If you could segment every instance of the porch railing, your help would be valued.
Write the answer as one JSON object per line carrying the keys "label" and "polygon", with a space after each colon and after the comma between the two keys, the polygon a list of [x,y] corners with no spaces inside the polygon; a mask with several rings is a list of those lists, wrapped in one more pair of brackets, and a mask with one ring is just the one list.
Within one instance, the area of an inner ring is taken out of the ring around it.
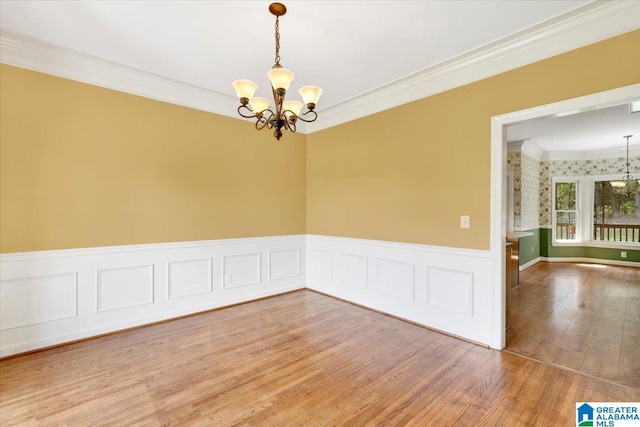
{"label": "porch railing", "polygon": [[[596,241],[621,242],[631,242],[640,243],[640,224],[594,224],[594,230],[593,239]],[[561,240],[571,240],[575,239],[575,225],[566,223],[556,223],[556,239]]]}
{"label": "porch railing", "polygon": [[594,224],[594,240],[599,241],[630,242],[640,242],[640,224]]}
{"label": "porch railing", "polygon": [[575,240],[575,225],[567,223],[556,223],[556,240]]}

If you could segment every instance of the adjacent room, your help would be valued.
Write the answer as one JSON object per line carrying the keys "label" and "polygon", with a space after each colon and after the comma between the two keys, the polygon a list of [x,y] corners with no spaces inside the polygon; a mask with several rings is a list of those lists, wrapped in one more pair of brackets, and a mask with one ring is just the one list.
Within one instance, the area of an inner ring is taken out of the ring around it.
{"label": "adjacent room", "polygon": [[640,240],[640,202],[638,181],[631,172],[640,169],[640,106],[626,103],[570,112],[516,123],[507,128],[508,151],[507,156],[507,257],[512,264],[507,282],[510,290],[507,347],[511,351],[601,378],[640,388],[640,361],[637,350],[640,334],[637,303],[640,296],[640,272],[635,261],[629,261],[629,250],[637,250]]}
{"label": "adjacent room", "polygon": [[[294,1],[284,4],[259,1],[0,1],[0,424],[4,425],[573,425],[589,402],[640,402],[639,316],[640,231],[632,216],[638,213],[640,168],[640,113],[633,112],[640,98],[640,3],[627,1]],[[549,149],[542,128],[551,121],[570,124],[572,148]],[[590,130],[616,121],[605,113],[625,109],[627,123],[589,149]]]}

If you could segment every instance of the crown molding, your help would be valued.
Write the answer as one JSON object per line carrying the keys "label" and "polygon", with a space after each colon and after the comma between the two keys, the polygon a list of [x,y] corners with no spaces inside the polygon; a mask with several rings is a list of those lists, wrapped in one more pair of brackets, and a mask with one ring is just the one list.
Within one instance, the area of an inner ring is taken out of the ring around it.
{"label": "crown molding", "polygon": [[[238,119],[237,110],[239,103],[234,96],[222,93],[127,66],[53,45],[47,42],[4,29],[0,29],[0,62],[6,64],[68,79],[169,103]],[[297,126],[299,132],[306,133],[306,123]]]}
{"label": "crown molding", "polygon": [[525,140],[509,141],[507,143],[507,153],[521,153],[522,150],[522,146],[526,140],[525,138]]}
{"label": "crown molding", "polygon": [[[612,159],[626,158],[626,148],[618,148],[600,149],[584,151],[546,151],[531,139],[517,141],[510,141],[507,145],[507,153],[520,153],[525,154],[538,161],[561,161],[566,160],[570,161]],[[640,157],[640,146],[629,146],[629,154],[631,158]]]}
{"label": "crown molding", "polygon": [[534,141],[530,139],[528,139],[523,142],[521,149],[522,153],[527,155],[532,158],[540,162],[545,154],[545,150],[541,147]]}
{"label": "crown molding", "polygon": [[640,2],[615,0],[611,1],[598,0],[585,6],[495,42],[491,43],[398,80],[340,103],[319,111],[320,119],[308,126],[309,133],[315,132],[458,87],[532,63],[640,28]]}
{"label": "crown molding", "polygon": [[236,113],[237,101],[234,97],[123,65],[55,46],[44,41],[0,28],[0,62],[19,67],[140,96],[232,117]]}
{"label": "crown molding", "polygon": [[[556,151],[544,152],[540,159],[542,161],[582,160],[620,159],[624,159],[626,156],[626,148],[616,148],[612,149],[595,150],[585,151]],[[629,155],[632,159],[637,157],[640,158],[640,146],[629,146]]]}
{"label": "crown molding", "polygon": [[[298,133],[308,133],[318,131],[439,93],[577,48],[640,28],[640,2],[616,0],[612,1],[598,0],[571,12],[498,41],[469,52],[335,105],[319,110],[319,120],[310,124],[300,123]],[[232,96],[63,48],[11,31],[0,29],[0,62],[11,65],[132,94],[238,119],[236,112],[239,102]]]}

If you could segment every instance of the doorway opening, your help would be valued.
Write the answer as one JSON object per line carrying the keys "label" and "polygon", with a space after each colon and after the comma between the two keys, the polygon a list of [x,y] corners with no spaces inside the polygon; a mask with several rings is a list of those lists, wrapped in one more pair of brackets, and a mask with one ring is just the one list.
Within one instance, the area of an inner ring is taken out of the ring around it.
{"label": "doorway opening", "polygon": [[580,97],[493,117],[491,123],[491,228],[490,232],[491,240],[490,244],[492,277],[492,319],[491,348],[502,349],[506,346],[505,317],[506,286],[505,269],[505,244],[508,220],[506,159],[507,147],[506,129],[509,125],[528,120],[555,115],[561,115],[576,111],[581,112],[599,109],[630,102],[640,97],[640,83],[620,88]]}

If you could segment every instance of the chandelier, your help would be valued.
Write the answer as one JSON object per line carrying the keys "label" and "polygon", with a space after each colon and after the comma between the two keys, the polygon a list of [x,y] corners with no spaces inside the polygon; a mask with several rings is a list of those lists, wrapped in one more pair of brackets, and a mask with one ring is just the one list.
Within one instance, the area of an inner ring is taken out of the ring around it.
{"label": "chandelier", "polygon": [[[625,181],[625,193],[629,196],[637,190],[634,190],[634,183],[635,179],[629,170],[630,166],[629,149],[629,139],[634,135],[627,135],[623,137],[626,138],[626,173],[624,174],[622,179]],[[636,188],[640,184],[640,180],[636,184]]]}
{"label": "chandelier", "polygon": [[314,86],[304,86],[299,91],[306,106],[306,111],[302,112],[303,103],[295,100],[285,101],[286,92],[294,79],[294,73],[282,67],[279,52],[280,46],[279,17],[285,15],[286,7],[280,3],[272,3],[269,7],[270,13],[276,17],[275,24],[275,63],[267,75],[271,82],[274,105],[270,110],[271,101],[265,98],[253,97],[258,87],[256,83],[249,80],[236,80],[232,83],[241,104],[238,108],[239,115],[245,118],[256,118],[255,128],[260,130],[266,127],[274,130],[274,135],[278,141],[283,134],[282,129],[296,133],[296,124],[298,120],[305,122],[314,122],[317,118],[317,114],[314,110],[322,92],[321,88]]}
{"label": "chandelier", "polygon": [[627,139],[626,140],[626,172],[623,176],[622,179],[627,182],[627,185],[630,185],[634,178],[629,169],[630,168],[629,147],[629,139],[634,135],[627,135],[622,137]]}
{"label": "chandelier", "polygon": [[[634,185],[635,177],[631,174],[630,169],[629,142],[629,138],[633,137],[633,135],[626,135],[622,137],[626,139],[626,172],[619,181],[612,181],[611,184],[614,187],[623,188],[624,186],[625,190],[624,191],[628,196],[635,192]],[[638,180],[638,185],[640,185],[640,180]]]}

